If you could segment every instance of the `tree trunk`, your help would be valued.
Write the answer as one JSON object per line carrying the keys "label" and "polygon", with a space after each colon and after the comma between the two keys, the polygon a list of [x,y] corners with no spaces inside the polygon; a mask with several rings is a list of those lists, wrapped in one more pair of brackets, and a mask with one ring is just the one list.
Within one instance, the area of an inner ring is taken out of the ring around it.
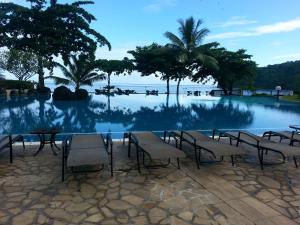
{"label": "tree trunk", "polygon": [[108,86],[107,84],[108,90],[108,94],[110,94],[110,87],[111,83],[110,78],[111,74],[108,73],[108,78],[107,76],[108,82]]}
{"label": "tree trunk", "polygon": [[169,83],[170,79],[168,77],[167,82],[167,92],[166,92],[169,96],[170,91],[169,87]]}
{"label": "tree trunk", "polygon": [[76,84],[75,91],[75,92],[79,91],[80,87],[80,84]]}
{"label": "tree trunk", "polygon": [[43,63],[42,57],[40,56],[38,56],[38,84],[39,88],[43,88],[45,87],[44,78]]}
{"label": "tree trunk", "polygon": [[18,92],[19,90],[19,94],[23,92],[22,89],[23,91],[22,79],[20,78],[18,79],[19,85],[18,84],[19,88]]}
{"label": "tree trunk", "polygon": [[181,80],[181,78],[179,78],[177,84],[176,94],[178,95],[179,93],[179,88]]}
{"label": "tree trunk", "polygon": [[169,93],[167,93],[166,102],[166,107],[169,108]]}

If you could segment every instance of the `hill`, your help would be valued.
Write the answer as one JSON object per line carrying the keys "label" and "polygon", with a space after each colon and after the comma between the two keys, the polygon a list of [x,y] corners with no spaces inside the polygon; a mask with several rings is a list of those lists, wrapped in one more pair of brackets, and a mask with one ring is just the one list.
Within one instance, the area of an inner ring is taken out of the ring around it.
{"label": "hill", "polygon": [[287,62],[279,64],[269,65],[265,67],[259,67],[257,72],[257,76],[254,84],[255,88],[264,88],[269,89],[279,85],[280,86],[284,89],[300,90],[300,60],[298,61]]}

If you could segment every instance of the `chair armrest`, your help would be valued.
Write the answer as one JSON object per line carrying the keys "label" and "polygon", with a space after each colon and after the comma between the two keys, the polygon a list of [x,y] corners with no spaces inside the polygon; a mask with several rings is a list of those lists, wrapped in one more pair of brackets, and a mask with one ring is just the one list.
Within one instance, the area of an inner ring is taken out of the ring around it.
{"label": "chair armrest", "polygon": [[68,135],[62,143],[62,146],[63,154],[66,158],[69,152],[70,144],[72,137],[70,134],[69,137]]}
{"label": "chair armrest", "polygon": [[185,131],[181,131],[181,137],[179,138],[184,139],[183,136],[183,134],[187,135],[189,137],[193,140],[194,144],[196,144],[196,139],[190,134]]}
{"label": "chair armrest", "polygon": [[[112,154],[113,148],[113,142],[111,136],[111,134],[109,133],[107,133],[106,138],[106,149],[108,153],[108,154]],[[107,150],[111,149],[110,150],[110,151]]]}
{"label": "chair armrest", "polygon": [[259,146],[260,140],[254,135],[251,133],[244,131],[239,131],[238,136],[238,142],[240,142],[241,138],[240,139],[241,134],[243,134],[251,138],[256,141],[257,145],[258,148]]}

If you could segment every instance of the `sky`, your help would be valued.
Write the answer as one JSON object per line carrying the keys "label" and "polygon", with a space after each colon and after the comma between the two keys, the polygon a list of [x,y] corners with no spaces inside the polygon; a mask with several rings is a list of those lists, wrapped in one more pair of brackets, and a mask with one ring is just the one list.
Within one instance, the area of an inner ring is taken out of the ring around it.
{"label": "sky", "polygon": [[[253,59],[260,66],[298,60],[300,59],[300,4],[299,0],[125,0],[96,0],[94,5],[84,7],[97,18],[97,21],[92,22],[91,26],[107,38],[110,42],[112,46],[112,50],[108,51],[107,47],[99,48],[96,53],[98,58],[121,59],[129,56],[126,51],[134,49],[137,46],[141,46],[150,44],[154,42],[161,44],[167,44],[169,40],[164,37],[166,30],[177,34],[179,25],[177,19],[185,19],[191,16],[197,19],[203,19],[202,27],[207,27],[210,31],[203,43],[216,41],[229,50],[246,49],[249,54],[253,55]],[[125,77],[121,76],[112,78],[112,83],[160,83],[159,79],[152,77],[139,78],[137,74]],[[26,0],[14,0],[13,3],[24,4]],[[73,2],[69,0],[57,0],[60,2]],[[191,84],[187,79],[183,84]]]}

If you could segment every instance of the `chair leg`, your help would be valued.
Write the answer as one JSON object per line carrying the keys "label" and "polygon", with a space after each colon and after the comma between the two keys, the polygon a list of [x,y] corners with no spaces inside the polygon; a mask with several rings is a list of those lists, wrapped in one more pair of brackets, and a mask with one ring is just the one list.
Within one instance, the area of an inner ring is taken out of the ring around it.
{"label": "chair leg", "polygon": [[180,168],[180,162],[178,157],[177,159],[177,166],[179,170]]}
{"label": "chair leg", "polygon": [[296,161],[296,156],[293,156],[294,163],[296,168],[298,168],[297,159]]}
{"label": "chair leg", "polygon": [[197,149],[196,146],[194,150],[195,152],[195,158],[198,170],[199,169],[200,169],[199,161],[197,160],[199,160],[198,157]]}
{"label": "chair leg", "polygon": [[22,136],[22,142],[23,148],[25,151],[25,146],[24,139]]}
{"label": "chair leg", "polygon": [[111,166],[111,177],[113,177],[113,151],[111,147],[111,164],[110,162]]}
{"label": "chair leg", "polygon": [[63,148],[62,161],[62,182],[64,182],[65,176],[64,171],[65,173],[65,167],[64,169],[65,165],[65,151]]}
{"label": "chair leg", "polygon": [[231,161],[233,167],[234,165],[234,157],[235,156],[231,155]]}
{"label": "chair leg", "polygon": [[10,163],[13,163],[13,153],[12,142],[12,138],[13,137],[9,136],[9,144],[10,158]]}
{"label": "chair leg", "polygon": [[136,154],[137,160],[138,172],[141,173],[140,167],[139,156],[139,150],[137,145],[136,148]]}
{"label": "chair leg", "polygon": [[263,157],[264,153],[263,155],[263,150],[258,150],[258,154],[260,163],[261,170],[265,169],[264,168],[263,161]]}
{"label": "chair leg", "polygon": [[130,158],[131,154],[131,142],[129,137],[128,146],[128,158]]}

